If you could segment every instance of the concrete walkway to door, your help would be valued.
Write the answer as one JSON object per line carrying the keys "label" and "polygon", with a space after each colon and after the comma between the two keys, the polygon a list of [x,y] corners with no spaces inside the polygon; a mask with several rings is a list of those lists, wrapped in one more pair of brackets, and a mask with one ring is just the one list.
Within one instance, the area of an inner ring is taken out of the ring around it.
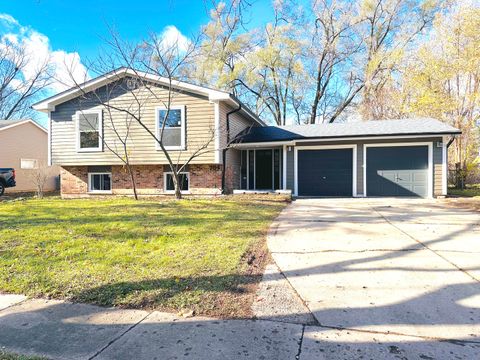
{"label": "concrete walkway to door", "polygon": [[274,223],[269,236],[268,245],[278,266],[319,322],[320,328],[305,328],[302,349],[303,358],[358,358],[362,355],[368,358],[412,358],[435,359],[460,358],[471,359],[480,357],[480,214],[448,207],[441,201],[417,199],[299,199],[286,209]]}

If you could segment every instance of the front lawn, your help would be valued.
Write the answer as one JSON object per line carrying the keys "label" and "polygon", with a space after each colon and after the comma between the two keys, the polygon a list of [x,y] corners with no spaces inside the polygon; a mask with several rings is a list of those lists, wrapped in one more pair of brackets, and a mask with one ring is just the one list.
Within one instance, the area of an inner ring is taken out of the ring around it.
{"label": "front lawn", "polygon": [[271,222],[286,204],[286,200],[270,196],[257,198],[234,197],[221,199],[187,200],[146,200],[136,201],[124,198],[101,200],[84,199],[66,200],[55,198],[0,202],[0,292],[23,293],[33,297],[62,298],[101,305],[168,310],[193,310],[198,314],[239,317],[250,316],[250,305],[267,257],[265,235]]}

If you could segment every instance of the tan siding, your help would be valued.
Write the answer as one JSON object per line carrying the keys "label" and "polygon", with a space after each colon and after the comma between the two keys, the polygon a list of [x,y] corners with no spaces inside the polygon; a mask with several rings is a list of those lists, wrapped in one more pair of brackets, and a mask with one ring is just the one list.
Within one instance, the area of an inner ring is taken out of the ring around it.
{"label": "tan siding", "polygon": [[[227,191],[240,188],[241,156],[239,150],[229,149],[226,154],[226,179]],[[230,140],[234,139],[239,133],[252,126],[257,126],[256,122],[246,117],[241,112],[237,112],[229,115],[229,128]],[[226,123],[227,113],[235,109],[224,103],[220,103],[219,108],[220,130],[220,148],[223,149],[227,146]]]}
{"label": "tan siding", "polygon": [[[16,187],[6,189],[7,192],[26,191],[35,191],[35,185],[31,178],[35,171],[21,168],[21,159],[36,159],[41,166],[46,166],[48,161],[48,134],[31,123],[27,123],[19,125],[0,131],[0,143],[2,147],[0,154],[0,167],[13,168],[16,170]],[[49,176],[47,181],[45,190],[50,191],[55,190],[56,182],[56,177],[60,174],[60,169],[56,166],[47,168]]]}
{"label": "tan siding", "polygon": [[[63,165],[108,165],[121,164],[120,160],[105,146],[103,152],[82,153],[76,151],[76,123],[75,114],[77,110],[102,109],[92,101],[75,99],[57,106],[55,111],[51,113],[52,123],[52,163]],[[187,150],[183,151],[170,150],[171,157],[182,162],[189,158],[193,152],[208,142],[207,152],[193,160],[191,164],[214,163],[214,106],[207,98],[187,93],[176,92],[173,96],[172,105],[185,105],[186,137]],[[133,119],[130,135],[131,143],[129,150],[130,157],[132,164],[166,164],[167,160],[161,151],[156,149],[155,140]],[[155,129],[155,107],[162,106],[162,100],[166,102],[168,91],[155,85],[152,89],[155,95],[143,88],[135,91],[135,95],[140,99],[142,120],[154,133]],[[126,124],[125,115],[118,111],[112,111],[112,116],[110,117],[107,110],[103,108],[104,136],[105,142],[113,149],[118,141],[112,127],[112,122],[121,134],[125,134]],[[131,92],[118,92],[111,101],[112,106],[125,109],[131,107],[135,102]],[[106,90],[99,89],[99,93]]]}
{"label": "tan siding", "polygon": [[438,196],[442,195],[442,176],[443,172],[442,161],[442,149],[441,147],[437,147],[437,142],[441,142],[443,140],[441,139],[437,139],[437,140],[433,142],[433,161],[434,175],[433,173],[434,179],[434,196]]}

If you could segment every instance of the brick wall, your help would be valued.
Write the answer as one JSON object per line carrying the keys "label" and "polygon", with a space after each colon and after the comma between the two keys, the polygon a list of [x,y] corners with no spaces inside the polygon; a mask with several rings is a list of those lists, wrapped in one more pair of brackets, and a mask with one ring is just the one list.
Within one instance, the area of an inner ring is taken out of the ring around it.
{"label": "brick wall", "polygon": [[62,167],[60,172],[61,180],[61,192],[62,196],[76,196],[88,193],[87,192],[87,167],[83,166],[79,167]]}
{"label": "brick wall", "polygon": [[221,194],[222,176],[222,165],[192,165],[189,167],[190,177],[190,192],[193,194]]}
{"label": "brick wall", "polygon": [[[189,165],[190,181],[190,191],[192,194],[205,195],[216,195],[221,194],[221,189],[222,169],[221,165]],[[164,194],[164,165],[134,165],[134,170],[137,189],[137,193],[141,195],[160,195]],[[61,172],[61,193],[63,197],[75,197],[88,196],[88,166],[63,166]],[[112,193],[120,195],[132,195],[133,193],[130,177],[126,169],[121,166],[112,166]]]}

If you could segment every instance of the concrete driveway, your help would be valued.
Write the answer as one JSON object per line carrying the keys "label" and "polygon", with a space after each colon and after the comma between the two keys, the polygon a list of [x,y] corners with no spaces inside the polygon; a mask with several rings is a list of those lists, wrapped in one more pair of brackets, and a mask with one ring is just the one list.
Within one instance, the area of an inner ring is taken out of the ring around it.
{"label": "concrete driveway", "polygon": [[371,358],[387,357],[435,359],[452,358],[480,358],[480,215],[476,213],[447,207],[443,201],[413,199],[299,199],[286,209],[274,223],[268,241],[268,245],[278,266],[318,321],[321,327],[306,327],[302,349],[302,358],[357,358],[362,354]]}

